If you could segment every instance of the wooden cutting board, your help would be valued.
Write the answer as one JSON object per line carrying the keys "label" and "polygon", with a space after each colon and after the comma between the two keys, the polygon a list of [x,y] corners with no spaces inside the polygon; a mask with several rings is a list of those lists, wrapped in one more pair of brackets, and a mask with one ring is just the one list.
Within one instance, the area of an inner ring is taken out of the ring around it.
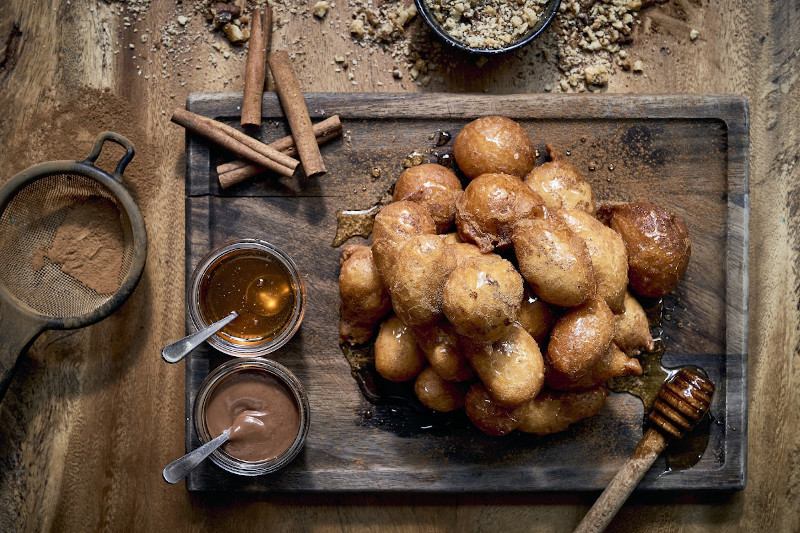
{"label": "wooden cutting board", "polygon": [[[508,492],[603,489],[642,436],[643,407],[640,399],[625,393],[611,395],[600,414],[555,435],[540,437],[516,433],[502,438],[489,437],[456,419],[431,418],[404,404],[371,404],[363,396],[338,345],[338,277],[340,249],[332,248],[338,210],[370,208],[402,173],[404,159],[415,151],[434,163],[437,155],[450,152],[452,144],[434,148],[439,130],[455,133],[469,120],[489,114],[505,115],[521,122],[543,155],[545,141],[555,144],[584,174],[601,201],[649,201],[670,208],[686,222],[694,245],[688,273],[676,292],[664,299],[665,366],[698,365],[717,383],[707,450],[693,468],[668,472],[661,457],[639,486],[646,489],[741,489],[746,482],[747,390],[747,326],[749,182],[749,119],[746,99],[738,96],[519,95],[497,96],[441,94],[306,94],[306,101],[314,121],[338,113],[344,125],[345,136],[322,147],[329,174],[314,180],[262,176],[224,191],[218,187],[215,166],[232,157],[192,135],[186,135],[186,279],[203,254],[229,239],[255,237],[274,243],[292,256],[304,274],[308,291],[308,308],[300,332],[272,358],[289,367],[306,386],[311,406],[311,427],[304,451],[290,466],[277,474],[253,478],[231,476],[207,461],[187,478],[190,491],[232,490],[254,492],[321,491],[357,491]],[[191,421],[192,401],[202,379],[227,357],[204,346],[186,358],[186,450],[199,446]],[[241,94],[190,94],[186,108],[196,113],[238,125]],[[261,138],[268,142],[289,133],[277,98],[269,92],[264,99]]]}

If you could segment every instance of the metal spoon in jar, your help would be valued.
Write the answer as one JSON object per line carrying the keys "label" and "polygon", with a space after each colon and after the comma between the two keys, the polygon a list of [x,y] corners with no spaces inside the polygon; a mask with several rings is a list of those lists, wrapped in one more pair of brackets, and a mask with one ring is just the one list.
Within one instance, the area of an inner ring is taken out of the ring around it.
{"label": "metal spoon in jar", "polygon": [[233,428],[229,428],[217,437],[169,464],[163,471],[163,477],[169,484],[174,484],[185,478],[190,472],[217,449],[225,443],[229,438]]}
{"label": "metal spoon in jar", "polygon": [[183,359],[191,351],[210,337],[215,334],[237,317],[239,315],[233,310],[228,316],[212,324],[193,334],[187,336],[164,347],[162,351],[162,357],[166,362],[175,363]]}

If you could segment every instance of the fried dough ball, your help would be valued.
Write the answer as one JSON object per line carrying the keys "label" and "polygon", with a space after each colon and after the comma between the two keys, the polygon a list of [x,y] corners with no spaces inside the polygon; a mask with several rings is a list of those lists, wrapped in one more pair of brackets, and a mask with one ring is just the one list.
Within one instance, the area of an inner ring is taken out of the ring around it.
{"label": "fried dough ball", "polygon": [[452,233],[440,234],[440,236],[446,244],[456,244],[465,242],[461,238],[457,232],[450,232]]}
{"label": "fried dough ball", "polygon": [[489,394],[486,388],[482,383],[476,382],[471,386],[466,395],[464,407],[467,415],[474,425],[487,434],[495,436],[505,435],[513,431],[519,426],[522,406],[512,410],[501,408]]}
{"label": "fried dough ball", "polygon": [[449,252],[449,247],[438,235],[419,235],[410,238],[402,244],[397,253],[392,276],[388,288],[394,310],[398,317],[408,326],[417,326],[436,323],[443,318],[442,303],[442,293],[445,282],[450,273],[456,265],[455,259]]}
{"label": "fried dough ball", "polygon": [[672,292],[677,286],[687,270],[691,253],[691,243],[686,225],[674,214],[659,206],[647,203],[632,203],[613,207],[609,222],[610,227],[620,234],[627,250],[630,284],[634,291],[645,297],[657,298]]}
{"label": "fried dough ball", "polygon": [[651,353],[655,348],[653,338],[650,331],[648,319],[644,310],[638,301],[630,293],[626,292],[623,312],[615,315],[615,331],[613,340],[623,352],[632,357],[638,356],[643,349]]}
{"label": "fried dough ball", "polygon": [[447,168],[437,164],[422,164],[405,170],[398,179],[395,185],[393,196],[394,201],[408,200],[416,202],[428,210],[436,226],[436,233],[444,233],[452,226],[455,213],[455,201],[463,193],[460,181],[452,171]]}
{"label": "fried dough ball", "polygon": [[549,365],[572,381],[589,373],[608,349],[614,333],[614,315],[601,297],[595,297],[579,307],[573,308],[556,321],[551,332],[546,354]]}
{"label": "fried dough ball", "polygon": [[420,402],[431,410],[442,412],[450,412],[463,407],[466,393],[466,385],[452,382],[443,379],[430,367],[426,367],[417,377],[414,387],[416,395]]}
{"label": "fried dough ball", "polygon": [[577,378],[572,378],[551,367],[547,368],[545,379],[548,387],[557,390],[569,391],[590,389],[606,382],[611,378],[629,375],[643,375],[641,365],[637,359],[628,357],[612,342],[606,351],[589,372]]}
{"label": "fried dough ball", "polygon": [[470,257],[478,257],[484,255],[476,245],[469,243],[461,242],[449,245],[449,254],[451,254],[455,260],[457,265],[463,264],[466,259]]}
{"label": "fried dough ball", "polygon": [[490,252],[496,248],[510,245],[513,226],[520,219],[533,216],[534,211],[543,204],[541,197],[525,186],[519,178],[506,174],[481,174],[470,183],[456,203],[455,221],[460,236],[466,242],[475,242],[483,252]]}
{"label": "fried dough ball", "polygon": [[374,262],[371,249],[367,246],[357,245],[347,245],[342,249],[341,268],[339,279],[339,288],[341,300],[340,343],[347,342],[354,344],[364,343],[371,338],[378,323],[391,309],[391,301],[388,293],[383,285]]}
{"label": "fried dough ball", "polygon": [[598,414],[609,394],[609,390],[605,387],[601,386],[589,390],[577,392],[562,392],[545,390],[525,405],[520,414],[521,418],[518,429],[523,432],[539,435],[545,435],[564,431],[569,426],[581,420]]}
{"label": "fried dough ball", "polygon": [[499,407],[512,408],[520,405],[536,396],[541,389],[544,382],[544,362],[538,346],[532,336],[518,324],[513,324],[501,338],[493,343],[465,342],[465,354],[476,373]]}
{"label": "fried dough ball", "polygon": [[597,289],[590,256],[585,242],[572,231],[561,218],[548,215],[543,217],[521,220],[514,227],[512,239],[519,266],[520,272],[536,294],[543,300],[552,304],[565,307],[573,307],[579,305],[595,295]]}
{"label": "fried dough ball", "polygon": [[526,131],[516,122],[506,117],[494,116],[486,116],[475,120],[464,126],[455,138],[453,148],[455,160],[462,172],[471,179],[485,173],[496,172],[510,174],[522,178],[528,174],[535,164],[535,150]]}
{"label": "fried dough ball", "polygon": [[432,369],[443,379],[456,382],[461,382],[471,379],[474,375],[473,369],[463,354],[459,344],[459,336],[449,322],[444,320],[439,323],[429,326],[413,328],[413,331],[419,345],[426,357]]}
{"label": "fried dough ball", "polygon": [[387,205],[377,214],[373,225],[372,240],[372,251],[379,273],[384,284],[388,285],[391,279],[391,272],[400,246],[411,237],[418,235],[435,233],[435,224],[427,209],[414,202],[406,201],[399,201]]}
{"label": "fried dough ball", "polygon": [[495,341],[505,333],[505,329],[516,320],[521,304],[523,293],[523,280],[512,264],[508,261],[494,254],[485,254],[478,257],[470,257],[452,271],[444,287],[443,296],[443,308],[445,315],[460,335],[483,341]]}
{"label": "fried dough ball", "polygon": [[532,336],[540,347],[547,338],[550,332],[553,322],[553,311],[550,306],[532,293],[526,285],[519,314],[517,320],[524,329]]}
{"label": "fried dough ball", "polygon": [[604,225],[588,213],[575,209],[559,210],[558,213],[573,232],[585,242],[590,256],[595,280],[597,284],[597,295],[603,298],[611,309],[615,312],[621,312],[624,308],[624,297],[628,282],[628,266],[625,246],[619,234]]}
{"label": "fried dough ball", "polygon": [[593,215],[596,210],[596,204],[591,187],[585,180],[576,167],[571,164],[551,144],[547,143],[545,145],[551,161],[534,168],[525,180],[525,184],[542,197],[547,207],[570,209],[579,209]]}
{"label": "fried dough ball", "polygon": [[425,357],[417,345],[416,339],[409,328],[397,316],[392,316],[382,323],[374,347],[376,369],[381,376],[390,381],[397,382],[408,381],[415,378],[425,366]]}

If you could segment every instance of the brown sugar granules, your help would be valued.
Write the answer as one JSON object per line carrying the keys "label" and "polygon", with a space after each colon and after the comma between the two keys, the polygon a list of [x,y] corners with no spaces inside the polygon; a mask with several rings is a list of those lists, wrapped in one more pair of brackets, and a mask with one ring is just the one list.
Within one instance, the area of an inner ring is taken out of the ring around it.
{"label": "brown sugar granules", "polygon": [[120,221],[120,213],[114,203],[104,198],[94,196],[86,199],[72,207],[57,230],[53,242],[46,251],[41,248],[34,252],[31,265],[38,270],[43,266],[45,258],[59,266],[63,272],[99,294],[107,294],[115,292],[120,286],[119,278],[123,260],[124,238]]}

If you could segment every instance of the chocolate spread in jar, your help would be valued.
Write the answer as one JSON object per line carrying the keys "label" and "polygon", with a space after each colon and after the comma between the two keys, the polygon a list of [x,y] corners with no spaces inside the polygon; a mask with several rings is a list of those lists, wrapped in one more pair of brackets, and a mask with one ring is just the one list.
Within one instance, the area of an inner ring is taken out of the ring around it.
{"label": "chocolate spread in jar", "polygon": [[274,459],[290,448],[298,434],[300,427],[300,412],[293,393],[282,381],[266,372],[250,371],[239,371],[231,374],[217,385],[206,402],[205,413],[205,421],[212,438],[219,435],[229,428],[233,428],[229,440],[221,447],[225,452],[239,460],[249,462],[262,462]]}

